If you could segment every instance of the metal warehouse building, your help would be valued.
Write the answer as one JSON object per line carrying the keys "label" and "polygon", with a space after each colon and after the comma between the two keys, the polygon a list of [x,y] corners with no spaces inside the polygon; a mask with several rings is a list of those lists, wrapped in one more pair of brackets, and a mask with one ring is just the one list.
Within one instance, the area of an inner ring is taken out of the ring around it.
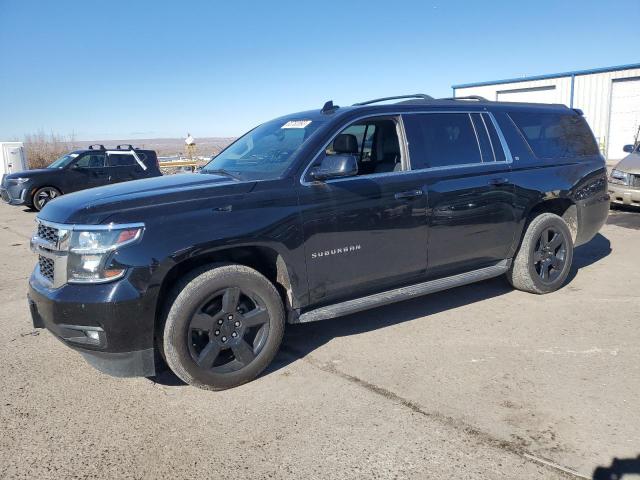
{"label": "metal warehouse building", "polygon": [[456,85],[452,86],[454,97],[477,95],[492,100],[541,103],[559,103],[582,110],[594,133],[604,155],[610,160],[620,159],[626,155],[623,151],[624,145],[633,143],[640,128],[640,63],[620,66],[527,77]]}

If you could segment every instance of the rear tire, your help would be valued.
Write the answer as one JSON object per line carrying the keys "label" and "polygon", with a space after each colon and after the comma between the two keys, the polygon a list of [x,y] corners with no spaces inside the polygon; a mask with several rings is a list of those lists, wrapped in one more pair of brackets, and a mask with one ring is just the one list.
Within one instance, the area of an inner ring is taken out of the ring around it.
{"label": "rear tire", "polygon": [[543,294],[552,292],[560,288],[564,283],[570,271],[573,257],[573,243],[571,233],[565,221],[560,217],[551,213],[543,213],[531,221],[524,235],[519,249],[506,276],[508,280],[514,288],[532,293]]}
{"label": "rear tire", "polygon": [[169,308],[163,334],[163,348],[166,361],[170,369],[184,382],[203,389],[220,390],[234,387],[252,380],[260,374],[274,358],[280,346],[284,330],[284,308],[278,292],[270,281],[254,269],[242,265],[228,264],[203,267],[188,274],[174,289],[174,299]]}
{"label": "rear tire", "polygon": [[40,188],[33,194],[32,199],[32,205],[35,210],[41,211],[48,202],[60,196],[61,192],[57,189],[53,187],[46,186]]}

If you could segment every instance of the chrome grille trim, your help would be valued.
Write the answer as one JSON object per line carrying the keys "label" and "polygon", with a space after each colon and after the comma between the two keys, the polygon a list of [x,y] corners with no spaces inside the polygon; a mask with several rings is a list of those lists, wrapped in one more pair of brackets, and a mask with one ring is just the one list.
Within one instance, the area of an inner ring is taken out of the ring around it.
{"label": "chrome grille trim", "polygon": [[55,260],[44,256],[39,254],[38,261],[38,267],[41,275],[48,280],[53,283],[54,281]]}

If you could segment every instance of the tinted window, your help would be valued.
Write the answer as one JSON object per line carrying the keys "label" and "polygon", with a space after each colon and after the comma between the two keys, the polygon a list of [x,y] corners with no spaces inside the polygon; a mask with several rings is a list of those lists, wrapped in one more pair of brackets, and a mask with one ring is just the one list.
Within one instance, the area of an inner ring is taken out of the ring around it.
{"label": "tinted window", "polygon": [[456,113],[437,114],[418,114],[406,115],[404,119],[411,155],[411,159],[413,168],[437,167],[481,163],[482,161],[478,142],[471,119],[468,114]]}
{"label": "tinted window", "polygon": [[103,168],[105,165],[105,154],[97,154],[91,153],[93,154],[87,154],[79,158],[75,165],[81,168]]}
{"label": "tinted window", "polygon": [[133,166],[137,164],[135,158],[130,154],[109,154],[109,162],[110,166],[120,167],[127,166]]}
{"label": "tinted window", "polygon": [[511,112],[509,115],[529,144],[536,156],[540,158],[556,158],[591,155],[598,155],[599,151],[592,134],[584,118],[578,115],[550,113],[520,112]]}

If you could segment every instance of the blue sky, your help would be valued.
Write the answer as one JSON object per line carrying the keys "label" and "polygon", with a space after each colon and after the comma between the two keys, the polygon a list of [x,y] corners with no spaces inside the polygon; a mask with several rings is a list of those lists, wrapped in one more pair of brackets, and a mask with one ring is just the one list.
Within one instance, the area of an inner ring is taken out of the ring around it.
{"label": "blue sky", "polygon": [[548,1],[526,2],[500,1],[301,1],[146,1],[95,0],[65,1],[0,0],[0,141],[43,130],[87,140],[184,136],[188,130],[195,136],[235,136],[258,123],[285,113],[319,107],[330,98],[340,105],[387,95],[421,92],[439,96],[449,96],[453,84],[640,62],[639,1]]}

